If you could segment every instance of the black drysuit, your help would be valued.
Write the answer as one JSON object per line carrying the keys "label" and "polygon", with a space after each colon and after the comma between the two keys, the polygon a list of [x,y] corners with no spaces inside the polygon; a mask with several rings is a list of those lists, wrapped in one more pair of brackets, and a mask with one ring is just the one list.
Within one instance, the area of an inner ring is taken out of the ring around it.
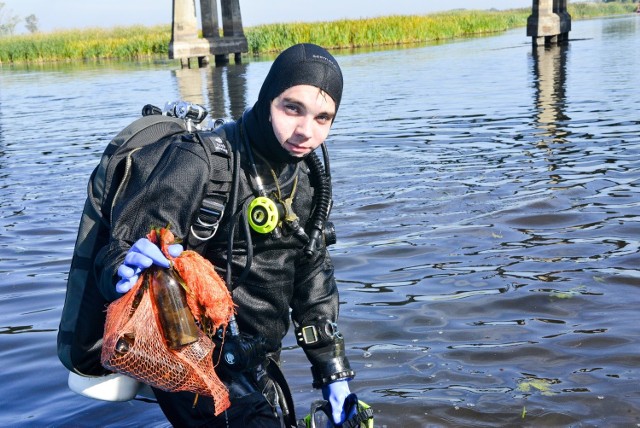
{"label": "black drysuit", "polygon": [[[267,352],[278,355],[282,340],[290,326],[290,316],[300,326],[313,324],[319,319],[338,320],[338,295],[332,263],[324,245],[310,258],[303,253],[304,243],[284,227],[280,238],[251,231],[252,256],[249,269],[242,281],[236,281],[248,264],[245,215],[248,204],[256,195],[253,173],[240,130],[242,121],[225,124],[222,133],[233,149],[230,164],[238,154],[241,160],[236,207],[227,206],[222,222],[214,237],[207,242],[204,254],[216,267],[224,279],[227,262],[227,246],[230,228],[234,226],[234,249],[232,261],[233,299],[237,307],[237,320],[241,333],[266,338]],[[111,241],[95,262],[103,294],[113,299],[119,296],[114,287],[117,280],[117,271],[131,245],[149,232],[150,228],[169,225],[176,237],[188,243],[190,227],[197,216],[209,172],[210,159],[203,145],[195,142],[192,135],[177,137],[145,182],[137,182],[145,170],[144,151],[135,154],[131,179],[124,194],[113,209]],[[302,225],[307,225],[314,208],[314,193],[313,180],[304,162],[272,165],[257,156],[255,160],[259,174],[268,193],[280,190],[283,199],[295,192],[292,206]],[[213,404],[204,397],[200,397],[197,408],[192,408],[193,394],[168,394],[158,391],[157,396],[170,421],[176,425],[204,423],[213,424]],[[313,384],[322,385],[322,379],[338,373],[338,378],[352,376],[341,341],[320,348],[304,350],[318,373]],[[232,395],[232,408],[235,401],[257,400],[258,404],[244,405],[240,417],[250,417],[246,409],[260,404],[261,397],[236,397]],[[278,187],[273,179],[271,170],[278,176]],[[251,423],[243,419],[242,424]]]}

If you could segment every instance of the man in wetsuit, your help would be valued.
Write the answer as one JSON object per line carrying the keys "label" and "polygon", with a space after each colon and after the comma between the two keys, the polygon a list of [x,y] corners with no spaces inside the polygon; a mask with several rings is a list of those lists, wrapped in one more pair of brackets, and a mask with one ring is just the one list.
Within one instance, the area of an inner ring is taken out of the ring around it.
{"label": "man in wetsuit", "polygon": [[[317,193],[329,185],[315,172],[309,160],[327,137],[341,101],[343,81],[338,63],[324,48],[310,44],[298,44],[282,52],[274,62],[262,86],[257,102],[236,121],[224,125],[215,132],[232,147],[230,162],[240,166],[234,169],[234,191],[216,234],[199,249],[231,284],[239,330],[248,343],[259,343],[258,364],[243,377],[220,374],[230,392],[231,408],[215,417],[212,398],[201,397],[196,401],[193,393],[155,391],[159,404],[170,422],[176,426],[195,426],[280,427],[280,422],[274,414],[275,404],[263,370],[267,356],[278,359],[282,341],[293,319],[298,341],[310,361],[314,387],[322,389],[323,396],[330,402],[333,422],[340,425],[347,417],[343,409],[344,399],[350,394],[348,382],[355,375],[345,355],[343,338],[337,328],[338,296],[333,267],[323,238],[308,246],[320,205],[331,205]],[[189,235],[208,184],[203,177],[209,177],[209,157],[202,145],[183,141],[172,145],[146,182],[125,197],[113,210],[111,240],[95,261],[102,293],[114,299],[130,289],[142,271],[152,264],[168,267],[168,260],[144,237],[152,226],[170,225],[172,231],[189,249],[194,238]],[[250,224],[254,200],[263,195],[280,207],[281,217],[275,229],[268,233]],[[179,254],[181,247],[174,247],[172,255]]]}

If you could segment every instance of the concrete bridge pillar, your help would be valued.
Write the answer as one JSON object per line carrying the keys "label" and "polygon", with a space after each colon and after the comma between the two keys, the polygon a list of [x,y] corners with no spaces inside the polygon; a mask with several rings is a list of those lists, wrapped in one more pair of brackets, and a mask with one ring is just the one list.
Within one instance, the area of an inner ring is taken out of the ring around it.
{"label": "concrete bridge pillar", "polygon": [[534,45],[541,45],[562,43],[568,41],[568,34],[571,28],[571,18],[567,10],[567,6],[568,0],[533,0],[532,9],[532,15],[528,16],[527,27],[527,36],[532,37],[532,41]]}
{"label": "concrete bridge pillar", "polygon": [[169,59],[180,59],[183,67],[188,67],[191,59],[197,58],[199,66],[209,63],[208,55],[214,55],[216,64],[227,63],[229,54],[234,53],[236,63],[241,61],[241,53],[248,52],[248,45],[243,31],[240,10],[239,0],[221,0],[222,10],[223,33],[221,37],[218,17],[217,0],[200,0],[200,4],[202,24],[202,39],[198,34],[198,30],[195,0],[173,0],[173,11],[172,34],[169,50]]}
{"label": "concrete bridge pillar", "polygon": [[220,38],[219,27],[218,14],[217,1],[204,0],[200,0],[200,4],[202,24],[202,34],[204,38],[209,39],[215,39]]}
{"label": "concrete bridge pillar", "polygon": [[[221,0],[221,12],[223,27],[223,37],[215,43],[211,43],[211,53],[216,57],[216,63],[223,63],[228,61],[227,54],[234,53],[236,63],[240,61],[242,52],[248,52],[248,46],[246,38],[244,34],[241,15],[239,0]],[[201,3],[208,2],[214,2],[217,0],[201,0]]]}

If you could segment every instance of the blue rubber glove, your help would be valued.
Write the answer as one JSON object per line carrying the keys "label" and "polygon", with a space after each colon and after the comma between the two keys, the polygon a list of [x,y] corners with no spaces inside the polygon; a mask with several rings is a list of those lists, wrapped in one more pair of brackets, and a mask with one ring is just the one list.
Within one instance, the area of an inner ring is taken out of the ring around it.
{"label": "blue rubber glove", "polygon": [[[141,272],[153,264],[161,267],[168,268],[171,264],[158,247],[146,238],[141,238],[130,248],[125,257],[123,264],[119,267],[117,272],[121,279],[116,285],[116,291],[120,293],[126,293],[134,286],[138,279]],[[168,247],[169,254],[174,257],[178,257],[182,253],[183,249],[182,245],[178,244],[173,244]]]}
{"label": "blue rubber glove", "polygon": [[329,402],[331,408],[333,423],[336,425],[341,425],[350,417],[354,415],[356,411],[355,406],[351,409],[349,414],[346,414],[344,407],[345,399],[351,394],[347,380],[339,380],[322,387],[323,398]]}

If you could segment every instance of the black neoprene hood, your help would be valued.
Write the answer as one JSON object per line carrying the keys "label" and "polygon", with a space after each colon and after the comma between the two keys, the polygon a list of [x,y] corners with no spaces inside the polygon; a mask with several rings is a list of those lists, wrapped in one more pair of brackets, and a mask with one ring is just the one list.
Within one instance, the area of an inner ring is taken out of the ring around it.
{"label": "black neoprene hood", "polygon": [[335,102],[337,111],[341,100],[343,87],[343,78],[340,67],[334,57],[322,47],[312,44],[297,44],[287,49],[280,54],[273,63],[261,88],[258,99],[251,110],[247,112],[244,117],[247,132],[252,144],[261,154],[269,159],[277,162],[294,163],[302,160],[289,154],[279,143],[274,133],[270,120],[270,106],[272,101],[287,89],[297,85],[310,85],[318,88],[330,96]]}
{"label": "black neoprene hood", "polygon": [[269,103],[288,88],[298,85],[309,85],[317,87],[327,93],[334,101],[337,109],[341,100],[343,85],[343,80],[341,70],[334,57],[329,54],[324,48],[313,44],[299,44],[291,47],[282,52],[274,62],[264,82],[260,92],[259,99]]}

